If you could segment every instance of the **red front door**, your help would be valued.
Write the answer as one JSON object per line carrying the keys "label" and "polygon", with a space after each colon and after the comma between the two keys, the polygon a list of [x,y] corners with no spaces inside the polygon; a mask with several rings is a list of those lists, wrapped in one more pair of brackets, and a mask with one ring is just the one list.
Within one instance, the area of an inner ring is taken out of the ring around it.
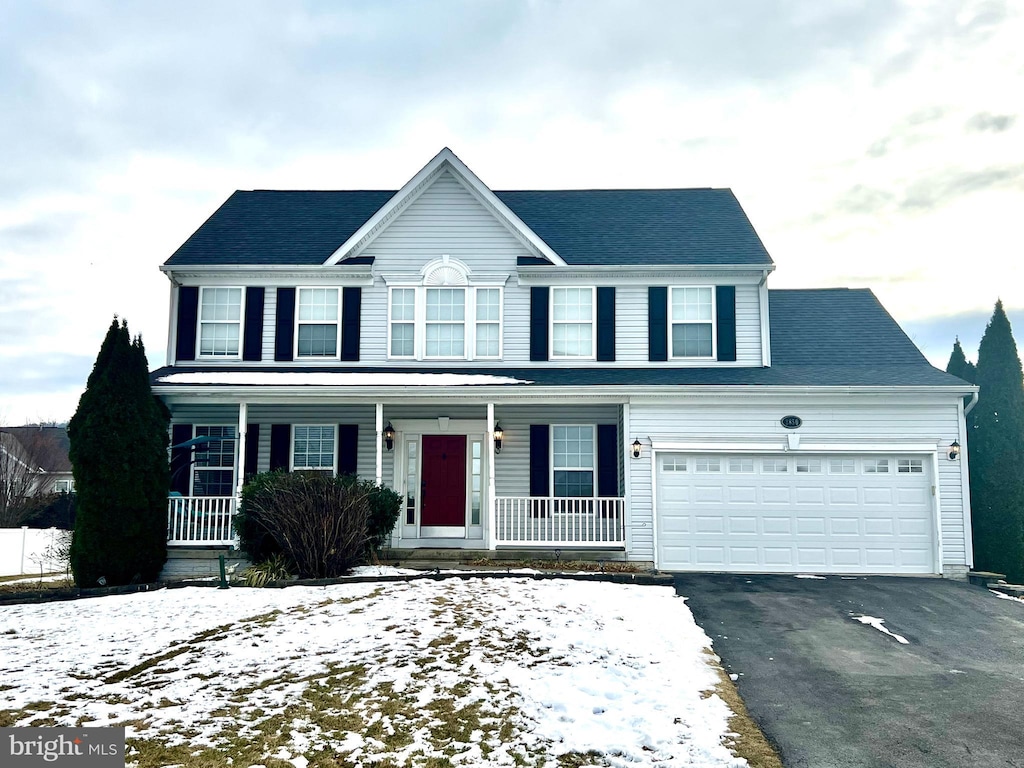
{"label": "red front door", "polygon": [[422,439],[421,526],[466,526],[466,437],[462,435],[424,435]]}

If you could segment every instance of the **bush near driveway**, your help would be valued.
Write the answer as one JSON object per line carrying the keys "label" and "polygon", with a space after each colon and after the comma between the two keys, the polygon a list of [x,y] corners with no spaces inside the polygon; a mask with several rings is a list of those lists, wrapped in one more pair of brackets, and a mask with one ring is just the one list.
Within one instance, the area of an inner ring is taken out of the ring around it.
{"label": "bush near driveway", "polygon": [[300,578],[330,578],[341,576],[354,566],[361,563],[382,545],[397,521],[402,502],[401,496],[390,489],[350,476],[334,477],[323,473],[274,471],[255,475],[243,489],[241,506],[235,524],[244,550],[255,563],[265,562],[276,555],[284,555]]}

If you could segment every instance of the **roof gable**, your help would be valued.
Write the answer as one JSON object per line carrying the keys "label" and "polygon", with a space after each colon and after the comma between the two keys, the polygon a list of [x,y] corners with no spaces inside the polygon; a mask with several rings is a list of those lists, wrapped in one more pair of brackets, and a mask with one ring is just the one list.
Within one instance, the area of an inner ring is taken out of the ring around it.
{"label": "roof gable", "polygon": [[357,256],[387,225],[390,221],[415,200],[440,176],[447,171],[468,191],[538,255],[552,263],[565,266],[565,262],[484,184],[450,149],[444,148],[384,205],[346,239],[324,264],[331,265],[337,264],[347,258]]}

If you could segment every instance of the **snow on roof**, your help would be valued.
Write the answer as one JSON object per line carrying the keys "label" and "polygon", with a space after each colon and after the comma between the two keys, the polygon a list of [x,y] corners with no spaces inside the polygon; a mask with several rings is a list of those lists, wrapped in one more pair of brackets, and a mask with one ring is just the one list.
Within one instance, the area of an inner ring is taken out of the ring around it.
{"label": "snow on roof", "polygon": [[391,372],[386,373],[336,372],[200,371],[167,374],[158,378],[158,382],[164,384],[218,384],[241,385],[285,385],[352,386],[456,386],[529,384],[533,381],[494,375],[446,373],[413,373]]}

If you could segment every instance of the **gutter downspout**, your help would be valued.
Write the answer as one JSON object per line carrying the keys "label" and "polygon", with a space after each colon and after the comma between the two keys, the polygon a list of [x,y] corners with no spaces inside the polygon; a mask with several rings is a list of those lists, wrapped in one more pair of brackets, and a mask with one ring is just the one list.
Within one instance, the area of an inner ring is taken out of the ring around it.
{"label": "gutter downspout", "polygon": [[976,389],[972,394],[970,403],[966,406],[964,411],[965,417],[976,406],[979,400],[979,393]]}

